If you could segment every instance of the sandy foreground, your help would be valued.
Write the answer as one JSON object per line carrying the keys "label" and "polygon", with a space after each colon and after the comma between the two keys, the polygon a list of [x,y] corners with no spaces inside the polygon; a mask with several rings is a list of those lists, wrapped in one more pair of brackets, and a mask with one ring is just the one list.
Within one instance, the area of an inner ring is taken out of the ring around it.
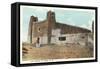
{"label": "sandy foreground", "polygon": [[42,46],[38,48],[31,45],[25,45],[24,43],[23,47],[23,51],[22,49],[23,53],[22,59],[23,61],[26,60],[32,60],[36,59],[34,60],[45,59],[60,59],[75,58],[88,58],[93,57],[93,47],[91,46],[92,47],[86,46],[82,46],[75,44],[77,45],[73,44],[59,45],[52,45],[54,44],[48,45],[42,45]]}

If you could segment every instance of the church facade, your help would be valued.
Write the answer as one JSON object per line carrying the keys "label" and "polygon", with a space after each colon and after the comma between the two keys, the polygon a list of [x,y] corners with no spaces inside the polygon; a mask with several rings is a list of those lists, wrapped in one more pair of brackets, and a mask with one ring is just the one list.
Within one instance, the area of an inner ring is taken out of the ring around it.
{"label": "church facade", "polygon": [[46,19],[42,21],[38,21],[38,18],[34,16],[31,16],[30,19],[28,33],[28,39],[30,43],[35,44],[37,43],[41,45],[42,44],[61,44],[74,43],[82,45],[85,45],[89,38],[89,36],[88,36],[91,32],[90,30],[83,28],[71,25],[61,23],[56,21],[56,17],[54,12],[50,11],[49,12],[48,10]]}

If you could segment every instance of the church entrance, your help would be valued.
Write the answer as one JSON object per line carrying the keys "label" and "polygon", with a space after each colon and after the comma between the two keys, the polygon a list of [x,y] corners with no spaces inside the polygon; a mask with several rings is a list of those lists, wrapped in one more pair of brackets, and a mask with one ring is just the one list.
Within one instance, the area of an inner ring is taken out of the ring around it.
{"label": "church entrance", "polygon": [[36,43],[36,47],[40,47],[40,38],[38,36]]}

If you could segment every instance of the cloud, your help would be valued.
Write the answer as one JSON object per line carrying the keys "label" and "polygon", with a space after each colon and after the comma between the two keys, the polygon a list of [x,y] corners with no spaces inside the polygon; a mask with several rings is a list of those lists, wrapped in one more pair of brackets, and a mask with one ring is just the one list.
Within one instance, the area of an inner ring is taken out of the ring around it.
{"label": "cloud", "polygon": [[76,26],[75,21],[74,23],[71,17],[69,18],[67,18],[65,23],[71,25]]}
{"label": "cloud", "polygon": [[92,21],[91,20],[87,23],[89,24],[83,24],[79,26],[87,29],[88,29],[92,31]]}

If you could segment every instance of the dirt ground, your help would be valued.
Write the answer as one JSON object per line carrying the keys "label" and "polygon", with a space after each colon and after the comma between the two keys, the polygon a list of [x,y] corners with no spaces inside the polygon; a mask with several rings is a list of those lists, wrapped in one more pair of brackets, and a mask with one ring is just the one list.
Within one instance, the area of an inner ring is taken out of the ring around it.
{"label": "dirt ground", "polygon": [[42,45],[42,46],[38,48],[31,45],[26,45],[28,44],[25,45],[24,43],[22,50],[23,48],[23,56],[22,57],[23,61],[26,60],[32,60],[36,59],[34,60],[45,59],[60,59],[75,58],[84,58],[93,57],[93,47],[83,46],[73,44],[59,45],[52,45],[54,44],[48,45]]}

